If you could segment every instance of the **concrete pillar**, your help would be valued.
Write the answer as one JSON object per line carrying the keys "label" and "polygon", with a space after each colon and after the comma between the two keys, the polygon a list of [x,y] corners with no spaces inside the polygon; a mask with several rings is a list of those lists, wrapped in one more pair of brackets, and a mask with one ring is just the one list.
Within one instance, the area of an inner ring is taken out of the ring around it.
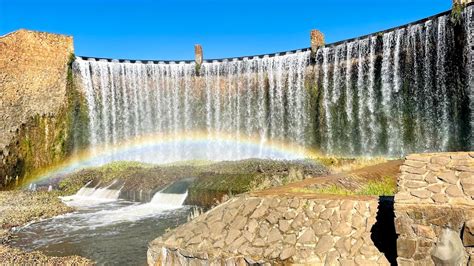
{"label": "concrete pillar", "polygon": [[201,45],[197,44],[195,46],[195,61],[197,65],[201,65],[203,62],[203,51]]}
{"label": "concrete pillar", "polygon": [[310,33],[311,50],[314,54],[315,53],[317,49],[325,44],[324,35],[318,30],[313,29]]}
{"label": "concrete pillar", "polygon": [[197,76],[201,75],[200,74],[201,64],[202,66],[203,60],[203,52],[202,48],[200,44],[195,44],[195,71]]}

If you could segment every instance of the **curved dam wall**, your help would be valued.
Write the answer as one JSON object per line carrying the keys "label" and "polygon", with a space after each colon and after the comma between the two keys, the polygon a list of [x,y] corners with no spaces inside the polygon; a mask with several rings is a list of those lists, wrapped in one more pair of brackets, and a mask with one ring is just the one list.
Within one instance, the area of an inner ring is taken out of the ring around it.
{"label": "curved dam wall", "polygon": [[[0,37],[0,185],[5,186],[37,169],[60,161],[87,145],[94,147],[110,146],[145,135],[161,135],[177,139],[199,133],[196,140],[216,140],[213,145],[194,147],[168,145],[167,160],[196,158],[192,151],[200,151],[200,158],[217,159],[236,159],[250,157],[275,157],[274,151],[264,149],[274,143],[282,144],[283,150],[288,146],[296,146],[293,150],[308,148],[330,154],[355,155],[382,155],[401,156],[411,152],[473,150],[474,104],[473,5],[468,5],[457,20],[448,12],[397,28],[324,46],[313,52],[308,49],[266,55],[210,60],[197,65],[192,61],[147,61],[102,59],[79,57],[72,63],[73,76],[69,64],[73,50],[72,37],[22,30]],[[247,146],[232,145],[245,141]]]}
{"label": "curved dam wall", "polygon": [[[460,19],[456,21],[449,12],[407,25],[375,34],[323,46],[313,53],[308,49],[275,54],[204,61],[201,65],[190,62],[117,60],[80,57],[74,62],[75,75],[81,80],[89,109],[91,146],[112,145],[135,137],[157,134],[177,138],[198,132],[206,138],[220,140],[223,135],[230,135],[237,140],[251,139],[261,145],[277,142],[287,142],[329,154],[346,155],[381,155],[400,156],[412,152],[472,150],[473,115],[472,62],[471,39],[473,5],[465,7]],[[205,159],[234,159],[272,155],[257,153],[244,148],[223,145],[202,148]],[[181,147],[163,156],[176,159],[194,159],[188,149]]]}

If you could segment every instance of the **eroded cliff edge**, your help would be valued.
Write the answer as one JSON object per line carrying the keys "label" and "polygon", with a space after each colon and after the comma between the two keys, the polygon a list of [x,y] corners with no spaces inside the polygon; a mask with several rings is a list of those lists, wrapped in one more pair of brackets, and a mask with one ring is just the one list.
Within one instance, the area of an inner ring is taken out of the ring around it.
{"label": "eroded cliff edge", "polygon": [[81,111],[80,96],[75,89],[70,64],[74,57],[73,38],[69,36],[31,31],[22,29],[0,37],[0,183],[0,187],[14,184],[33,171],[59,161],[72,152],[76,143],[84,137],[80,129],[75,129],[78,119],[84,119],[88,115]]}

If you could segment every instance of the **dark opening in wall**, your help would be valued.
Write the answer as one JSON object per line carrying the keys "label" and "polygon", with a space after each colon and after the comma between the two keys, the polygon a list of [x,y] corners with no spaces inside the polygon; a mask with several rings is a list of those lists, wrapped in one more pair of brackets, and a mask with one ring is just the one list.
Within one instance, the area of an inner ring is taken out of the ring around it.
{"label": "dark opening in wall", "polygon": [[376,222],[372,228],[371,233],[371,238],[378,250],[383,253],[387,259],[392,265],[396,265],[397,252],[396,245],[397,235],[395,230],[394,219],[395,218],[394,211],[394,196],[380,196],[379,201],[378,210],[376,218]]}

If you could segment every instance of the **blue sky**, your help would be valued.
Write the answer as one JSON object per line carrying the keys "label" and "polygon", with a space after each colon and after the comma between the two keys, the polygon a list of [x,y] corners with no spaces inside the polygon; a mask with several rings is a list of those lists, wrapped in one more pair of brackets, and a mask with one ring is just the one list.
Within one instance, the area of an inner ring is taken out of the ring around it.
{"label": "blue sky", "polygon": [[157,1],[147,0],[81,0],[0,0],[0,35],[22,28],[73,35],[75,40],[75,50],[77,55],[115,58],[176,60],[193,58],[193,44],[198,43],[203,45],[205,59],[261,54],[309,47],[309,31],[314,28],[321,30],[325,34],[327,42],[332,42],[366,34],[407,23],[448,10],[451,6],[451,0],[310,0],[306,1],[298,0],[289,1],[273,0],[206,0],[202,1],[182,0]]}

